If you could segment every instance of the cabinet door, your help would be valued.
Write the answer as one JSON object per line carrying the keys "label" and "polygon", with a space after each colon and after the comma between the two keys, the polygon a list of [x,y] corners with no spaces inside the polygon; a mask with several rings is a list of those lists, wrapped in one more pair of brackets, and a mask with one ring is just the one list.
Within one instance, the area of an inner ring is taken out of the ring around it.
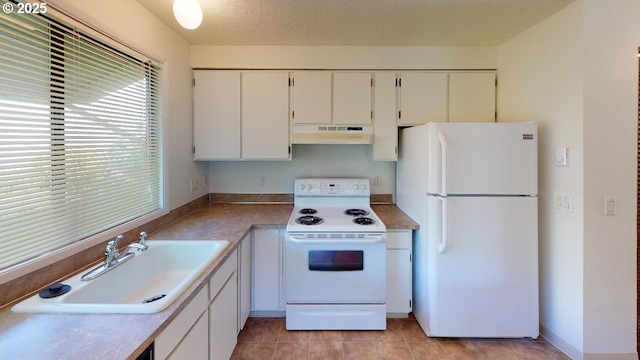
{"label": "cabinet door", "polygon": [[417,72],[413,73],[402,73],[400,80],[400,102],[399,125],[419,125],[434,121],[447,121],[448,103],[448,77],[447,73],[428,73]]}
{"label": "cabinet door", "polygon": [[242,155],[242,159],[290,159],[289,122],[288,114],[289,110],[289,74],[285,72],[242,72],[242,79]]}
{"label": "cabinet door", "polygon": [[388,231],[387,238],[387,313],[397,315],[406,315],[412,311],[412,234],[411,230],[403,230],[401,231]]}
{"label": "cabinet door", "polygon": [[495,95],[496,91],[495,82],[495,72],[471,73],[462,72],[464,73],[453,73],[449,74],[449,122],[495,122]]}
{"label": "cabinet door", "polygon": [[[163,360],[169,358],[176,350],[185,337],[192,333],[195,325],[202,314],[207,312],[208,300],[208,288],[205,287],[194,297],[188,305],[184,308],[158,336],[155,340],[154,358],[158,360]],[[205,343],[207,343],[206,336],[208,329],[205,332]],[[193,336],[201,337],[201,335],[195,335]],[[173,359],[179,359],[174,356]]]}
{"label": "cabinet door", "polygon": [[382,160],[397,161],[397,141],[398,137],[396,121],[396,73],[374,73],[374,131],[373,160]]}
{"label": "cabinet door", "polygon": [[331,72],[319,71],[301,71],[292,73],[291,99],[292,113],[292,123],[297,124],[327,124],[331,123],[331,95],[332,79]]}
{"label": "cabinet door", "polygon": [[253,251],[252,304],[251,309],[254,311],[272,312],[282,310],[281,302],[282,266],[282,253],[280,231],[276,229],[255,229],[253,233]]}
{"label": "cabinet door", "polygon": [[186,359],[193,360],[209,360],[208,337],[208,317],[205,311],[191,329],[187,335],[183,338],[181,343],[177,346],[171,355],[166,360],[182,360]]}
{"label": "cabinet door", "polygon": [[226,71],[198,70],[194,73],[194,160],[231,159],[239,159],[241,155],[240,140],[241,136],[240,117],[240,71]]}
{"label": "cabinet door", "polygon": [[230,359],[237,342],[237,299],[237,279],[235,271],[213,300],[209,307],[209,344],[210,360]]}
{"label": "cabinet door", "polygon": [[238,279],[239,277],[238,296],[238,316],[239,314],[238,323],[238,330],[243,329],[250,313],[251,305],[251,281],[252,245],[251,236],[247,235],[241,240],[241,244],[239,248],[239,260],[238,264],[239,272]]}
{"label": "cabinet door", "polygon": [[364,124],[370,124],[372,116],[372,78],[371,73],[347,73],[337,72],[333,74],[333,124],[349,124],[353,125]]}

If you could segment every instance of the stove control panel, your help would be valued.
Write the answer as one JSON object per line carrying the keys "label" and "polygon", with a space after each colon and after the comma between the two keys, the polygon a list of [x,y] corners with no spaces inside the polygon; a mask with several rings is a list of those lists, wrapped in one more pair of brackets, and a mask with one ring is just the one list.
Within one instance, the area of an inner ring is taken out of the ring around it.
{"label": "stove control panel", "polygon": [[363,178],[300,178],[295,180],[295,195],[306,196],[370,196],[369,179]]}

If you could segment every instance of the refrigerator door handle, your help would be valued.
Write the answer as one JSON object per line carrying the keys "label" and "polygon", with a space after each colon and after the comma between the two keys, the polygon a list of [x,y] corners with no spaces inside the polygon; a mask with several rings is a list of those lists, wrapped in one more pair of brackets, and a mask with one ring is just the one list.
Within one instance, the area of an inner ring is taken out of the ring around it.
{"label": "refrigerator door handle", "polygon": [[447,197],[438,197],[442,204],[441,225],[441,238],[438,250],[440,254],[444,254],[446,252],[448,243],[447,224]]}
{"label": "refrigerator door handle", "polygon": [[447,140],[445,134],[441,131],[439,131],[438,136],[439,141],[441,149],[441,190],[440,194],[443,196],[447,196],[447,186],[446,188],[447,180],[447,171],[446,173],[447,167],[447,145],[448,147]]}

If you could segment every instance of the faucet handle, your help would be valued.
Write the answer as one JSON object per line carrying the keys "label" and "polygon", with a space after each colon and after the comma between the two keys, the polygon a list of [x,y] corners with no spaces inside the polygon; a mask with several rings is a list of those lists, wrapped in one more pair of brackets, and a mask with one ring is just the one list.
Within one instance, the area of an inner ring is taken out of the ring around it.
{"label": "faucet handle", "polygon": [[125,238],[124,237],[123,235],[119,235],[113,240],[111,240],[107,242],[106,249],[106,253],[113,253],[118,251],[118,242]]}
{"label": "faucet handle", "polygon": [[143,230],[140,234],[139,239],[139,243],[142,245],[146,245],[146,241],[147,233],[144,231]]}

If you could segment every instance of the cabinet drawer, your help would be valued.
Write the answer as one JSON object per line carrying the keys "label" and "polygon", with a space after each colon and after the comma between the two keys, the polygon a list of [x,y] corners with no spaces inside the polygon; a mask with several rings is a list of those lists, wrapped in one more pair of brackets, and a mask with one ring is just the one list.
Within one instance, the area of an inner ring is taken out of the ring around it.
{"label": "cabinet drawer", "polygon": [[387,249],[412,249],[412,230],[397,230],[395,231],[391,230],[387,230]]}
{"label": "cabinet drawer", "polygon": [[209,283],[209,302],[212,301],[225,284],[227,280],[237,269],[237,249],[230,254],[228,258],[220,268],[216,272],[212,277]]}

